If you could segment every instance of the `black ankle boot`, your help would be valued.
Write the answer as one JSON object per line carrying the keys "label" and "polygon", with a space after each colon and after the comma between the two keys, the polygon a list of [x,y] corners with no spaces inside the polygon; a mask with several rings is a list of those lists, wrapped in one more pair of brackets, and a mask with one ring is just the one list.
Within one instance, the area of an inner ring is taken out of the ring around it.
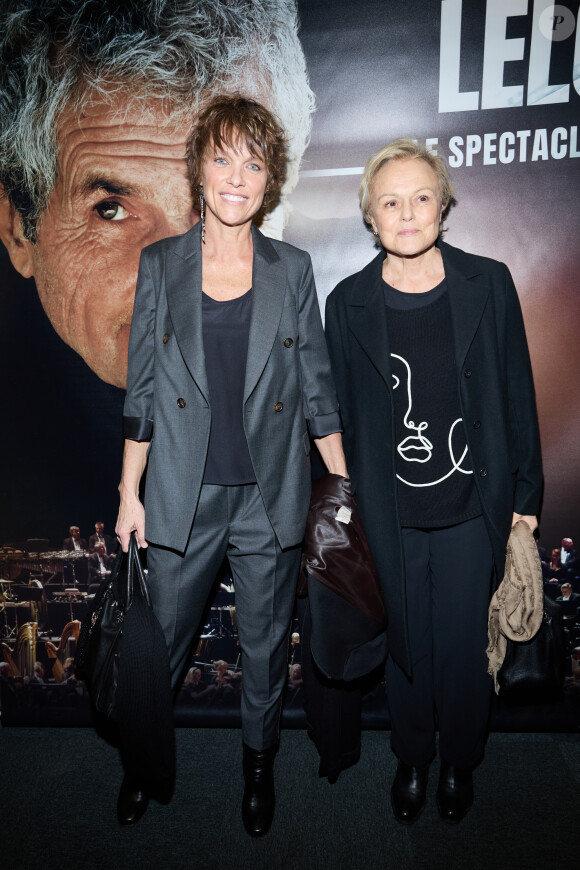
{"label": "black ankle boot", "polygon": [[419,816],[425,804],[429,765],[425,765],[418,767],[410,766],[399,760],[394,781],[391,790],[391,801],[394,815],[397,820],[404,824],[412,824]]}
{"label": "black ankle boot", "polygon": [[472,806],[473,800],[473,784],[471,770],[459,768],[442,761],[439,782],[436,797],[437,804],[440,817],[445,821],[452,824],[460,822]]}
{"label": "black ankle boot", "polygon": [[117,805],[117,819],[121,825],[129,825],[134,824],[139,821],[144,814],[148,806],[149,799],[147,795],[132,779],[125,775],[119,793]]}
{"label": "black ankle boot", "polygon": [[274,813],[275,801],[273,769],[277,746],[272,747],[265,750],[255,750],[244,744],[243,749],[243,772],[245,784],[242,806],[242,814],[243,822],[247,832],[252,836],[258,836],[266,834],[271,825]]}

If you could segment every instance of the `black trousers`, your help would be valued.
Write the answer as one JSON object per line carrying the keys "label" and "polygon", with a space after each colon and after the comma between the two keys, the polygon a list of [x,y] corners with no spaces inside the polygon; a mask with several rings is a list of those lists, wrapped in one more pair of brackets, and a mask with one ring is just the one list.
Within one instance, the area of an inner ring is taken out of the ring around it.
{"label": "black trousers", "polygon": [[491,595],[492,551],[483,516],[451,527],[435,529],[402,528],[402,537],[404,550],[408,628],[411,649],[413,673],[411,679],[389,658],[386,669],[387,696],[392,725],[391,746],[398,758],[409,765],[420,766],[431,761],[435,753],[436,715],[439,723],[439,751],[442,759],[460,768],[472,768],[483,756],[493,679],[487,673],[487,613]]}

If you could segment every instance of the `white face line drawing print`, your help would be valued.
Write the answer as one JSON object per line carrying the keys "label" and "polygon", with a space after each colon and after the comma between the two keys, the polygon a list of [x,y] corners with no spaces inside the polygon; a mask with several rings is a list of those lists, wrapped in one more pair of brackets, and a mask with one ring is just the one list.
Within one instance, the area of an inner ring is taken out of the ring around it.
{"label": "white face line drawing print", "polygon": [[[411,369],[407,361],[399,355],[392,353],[391,357],[399,360],[405,367],[407,374],[407,387],[408,407],[403,422],[405,427],[416,433],[405,438],[397,445],[397,452],[406,462],[413,462],[426,463],[431,459],[433,451],[433,444],[423,434],[424,430],[428,428],[428,423],[424,420],[417,425],[409,418],[412,408]],[[409,486],[420,488],[434,486],[440,483],[449,477],[456,471],[465,474],[473,474],[473,469],[462,469],[460,465],[469,451],[466,445],[459,459],[455,459],[452,443],[452,438],[456,425],[462,422],[462,418],[457,418],[451,425],[448,436],[448,448],[452,466],[450,470],[442,477],[434,481],[423,483],[413,483],[396,474],[397,479]],[[397,389],[400,384],[400,379],[393,374],[393,389]],[[408,455],[410,450],[414,452],[418,450],[425,454],[421,457]]]}
{"label": "white face line drawing print", "polygon": [[[425,463],[431,459],[433,449],[433,445],[422,433],[430,425],[425,421],[421,422],[417,425],[409,418],[412,408],[412,401],[411,382],[412,376],[411,369],[407,361],[402,357],[396,354],[391,354],[391,357],[398,359],[403,363],[407,371],[407,387],[408,407],[403,422],[406,428],[416,432],[417,434],[408,436],[398,444],[397,450],[400,455],[405,461]],[[408,455],[407,451],[424,450],[426,454],[423,458]],[[400,385],[400,380],[396,375],[392,375],[395,382],[393,388],[396,389]]]}

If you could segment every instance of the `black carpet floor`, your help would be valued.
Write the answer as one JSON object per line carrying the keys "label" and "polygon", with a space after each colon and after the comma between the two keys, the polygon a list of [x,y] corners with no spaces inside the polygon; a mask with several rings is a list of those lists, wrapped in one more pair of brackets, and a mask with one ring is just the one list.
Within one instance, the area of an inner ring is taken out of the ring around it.
{"label": "black carpet floor", "polygon": [[115,752],[89,729],[55,728],[5,728],[0,730],[0,865],[3,870],[73,870],[153,868],[205,870],[376,870],[530,870],[580,867],[580,736],[573,734],[491,734],[485,760],[475,773],[476,802],[462,824],[452,827],[440,822],[434,803],[438,766],[432,765],[427,806],[417,823],[408,829],[394,822],[388,793],[396,765],[385,732],[364,732],[362,759],[332,786],[317,776],[318,756],[305,731],[285,731],[276,764],[277,814],[269,835],[256,841],[245,835],[239,812],[242,788],[240,731],[231,729],[178,729],[178,776],[174,800],[167,806],[152,804],[143,820],[133,828],[119,828],[114,815],[120,773]]}

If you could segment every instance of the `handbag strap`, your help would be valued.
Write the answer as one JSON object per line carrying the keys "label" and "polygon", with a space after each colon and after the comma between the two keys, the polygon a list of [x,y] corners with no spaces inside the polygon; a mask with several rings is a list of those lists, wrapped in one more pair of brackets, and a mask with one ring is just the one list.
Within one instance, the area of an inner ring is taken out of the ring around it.
{"label": "handbag strap", "polygon": [[148,606],[151,606],[151,602],[145,579],[143,568],[139,556],[139,551],[134,530],[130,537],[127,558],[127,585],[125,603],[125,610],[128,610],[132,603],[135,580],[137,581],[142,595]]}

